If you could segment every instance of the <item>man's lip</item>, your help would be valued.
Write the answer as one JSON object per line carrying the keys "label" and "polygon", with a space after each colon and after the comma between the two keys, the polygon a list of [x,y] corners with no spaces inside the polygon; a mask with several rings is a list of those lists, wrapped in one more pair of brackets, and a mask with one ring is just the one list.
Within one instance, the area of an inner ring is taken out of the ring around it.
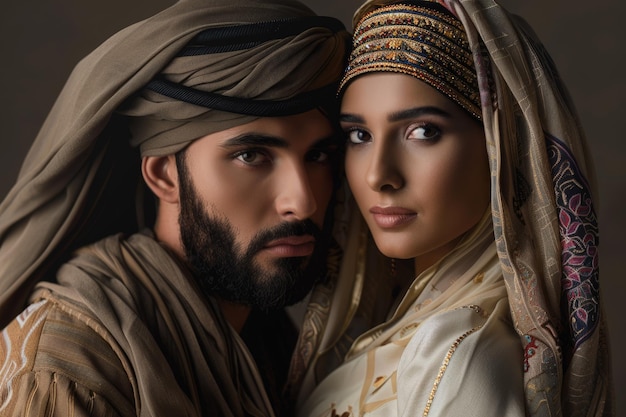
{"label": "man's lip", "polygon": [[386,206],[388,207],[375,206],[369,209],[373,219],[380,228],[389,229],[399,227],[413,221],[417,217],[417,213],[415,211],[399,207]]}
{"label": "man's lip", "polygon": [[275,246],[286,245],[301,245],[315,242],[315,238],[311,235],[300,235],[296,236],[291,236],[274,240],[265,245],[266,248]]}
{"label": "man's lip", "polygon": [[263,251],[278,257],[303,257],[311,255],[313,253],[315,246],[315,238],[311,235],[301,235],[297,236],[291,236],[274,240],[264,246]]}

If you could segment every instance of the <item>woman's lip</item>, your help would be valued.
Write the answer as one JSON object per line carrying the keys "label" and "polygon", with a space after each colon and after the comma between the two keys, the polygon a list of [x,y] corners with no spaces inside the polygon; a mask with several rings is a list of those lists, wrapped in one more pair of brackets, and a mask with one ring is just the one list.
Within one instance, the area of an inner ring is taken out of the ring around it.
{"label": "woman's lip", "polygon": [[370,208],[370,212],[374,214],[391,215],[416,215],[415,211],[407,209],[400,207],[387,206],[387,207],[375,206]]}
{"label": "woman's lip", "polygon": [[383,207],[378,206],[370,208],[370,212],[373,219],[380,228],[392,228],[402,226],[413,221],[417,217],[417,213],[415,211],[406,209],[399,207]]}

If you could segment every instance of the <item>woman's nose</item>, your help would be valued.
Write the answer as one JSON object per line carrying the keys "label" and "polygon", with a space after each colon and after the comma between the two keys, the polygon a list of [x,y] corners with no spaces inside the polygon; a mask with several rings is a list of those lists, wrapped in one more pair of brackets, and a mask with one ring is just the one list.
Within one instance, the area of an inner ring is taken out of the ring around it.
{"label": "woman's nose", "polygon": [[404,179],[399,168],[400,159],[399,150],[394,144],[388,141],[375,144],[372,148],[369,164],[366,175],[366,181],[370,188],[376,191],[395,190],[402,188],[404,184]]}

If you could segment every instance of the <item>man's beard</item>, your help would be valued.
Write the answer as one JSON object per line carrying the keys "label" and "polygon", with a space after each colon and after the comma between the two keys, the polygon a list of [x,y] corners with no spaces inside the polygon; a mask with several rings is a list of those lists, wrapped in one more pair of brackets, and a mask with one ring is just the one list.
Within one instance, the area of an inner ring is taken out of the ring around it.
{"label": "man's beard", "polygon": [[[177,158],[183,162],[178,164],[180,188],[180,206],[179,223],[182,242],[189,265],[203,291],[206,295],[268,311],[296,303],[304,298],[312,288],[316,281],[325,276],[329,237],[329,233],[324,233],[310,220],[298,222],[284,222],[273,228],[259,231],[244,250],[236,242],[236,235],[230,222],[225,217],[219,218],[212,217],[207,213],[201,200],[197,195],[185,167],[184,158]],[[266,244],[273,240],[290,236],[310,234],[315,238],[315,250],[309,257],[299,257],[279,258],[273,261],[272,271],[261,266],[253,258]]]}

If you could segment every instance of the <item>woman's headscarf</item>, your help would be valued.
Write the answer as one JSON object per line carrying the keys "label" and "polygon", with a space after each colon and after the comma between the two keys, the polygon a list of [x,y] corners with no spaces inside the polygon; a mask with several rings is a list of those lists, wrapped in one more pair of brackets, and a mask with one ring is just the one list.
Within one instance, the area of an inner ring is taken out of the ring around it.
{"label": "woman's headscarf", "polygon": [[335,100],[336,87],[344,65],[349,35],[337,19],[317,16],[303,4],[290,0],[182,0],[158,14],[124,29],[106,41],[77,65],[59,96],[26,157],[16,183],[0,206],[0,329],[22,310],[31,288],[37,281],[51,277],[73,249],[113,233],[137,231],[142,225],[143,217],[139,158],[144,155],[164,155],[176,152],[197,138],[265,116],[279,116],[302,112],[318,107],[330,112]]}
{"label": "woman's headscarf", "polygon": [[[456,15],[465,29],[472,53],[479,91],[481,112],[478,116],[484,125],[491,171],[492,195],[491,205],[495,239],[514,324],[524,351],[524,381],[527,416],[596,416],[612,414],[612,392],[606,331],[599,293],[597,209],[593,202],[597,197],[594,173],[582,128],[574,107],[549,56],[528,25],[520,18],[509,13],[492,0],[432,0]],[[314,369],[315,352],[331,350],[351,319],[362,293],[362,277],[347,277],[340,273],[339,281],[319,287],[314,293],[297,354],[292,363],[291,385],[296,388],[308,370]],[[472,114],[472,94],[459,98],[462,88],[455,93],[446,85],[437,85],[438,78],[422,71],[416,76],[448,96],[457,94],[457,102]],[[366,58],[347,70],[348,78],[377,69],[404,72],[396,65],[400,60],[391,63],[368,63]],[[429,2],[370,0],[355,13],[355,25],[367,13],[379,7],[394,4],[427,4]],[[387,39],[380,47],[389,49],[385,59],[402,55],[408,47],[406,43]],[[360,247],[349,242],[364,238],[351,232],[349,227],[341,233],[347,240],[346,249]],[[357,46],[371,33],[360,34],[357,26],[354,41]],[[333,312],[341,307],[345,313],[334,322]],[[347,253],[345,259],[360,255]]]}

